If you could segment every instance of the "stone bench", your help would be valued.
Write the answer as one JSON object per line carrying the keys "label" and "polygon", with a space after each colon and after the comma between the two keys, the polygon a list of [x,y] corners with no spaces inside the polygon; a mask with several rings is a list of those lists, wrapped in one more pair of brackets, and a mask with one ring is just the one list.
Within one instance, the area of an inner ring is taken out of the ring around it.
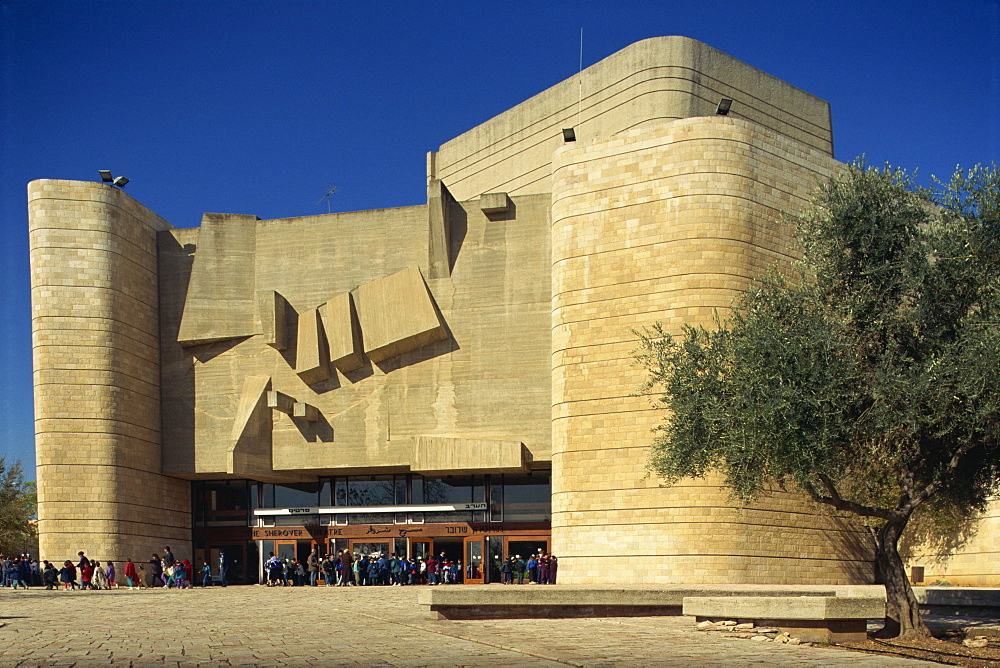
{"label": "stone bench", "polygon": [[914,594],[922,612],[930,614],[972,617],[996,618],[1000,617],[1000,588],[964,587],[913,586]]}
{"label": "stone bench", "polygon": [[[801,588],[790,587],[690,586],[671,586],[651,588],[579,587],[562,585],[552,586],[537,585],[533,586],[465,585],[425,588],[418,592],[418,603],[429,607],[431,613],[439,619],[565,618],[580,617],[615,617],[681,615],[683,603],[686,597],[709,595],[715,597],[746,595],[765,596],[798,596],[807,593]],[[834,596],[836,592],[831,589],[807,592],[812,596]]]}
{"label": "stone bench", "polygon": [[885,604],[884,598],[872,597],[801,596],[742,596],[712,597],[694,596],[683,599],[683,614],[696,617],[697,621],[713,621],[734,620],[739,623],[753,622],[756,626],[777,628],[791,636],[807,642],[833,643],[865,640],[867,636],[867,620],[884,618]]}

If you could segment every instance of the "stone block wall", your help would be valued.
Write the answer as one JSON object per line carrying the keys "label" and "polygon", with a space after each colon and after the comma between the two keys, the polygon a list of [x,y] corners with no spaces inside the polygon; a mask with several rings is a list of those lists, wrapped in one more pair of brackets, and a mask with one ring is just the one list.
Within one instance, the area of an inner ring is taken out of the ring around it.
{"label": "stone block wall", "polygon": [[190,483],[161,475],[159,341],[156,232],[172,227],[117,188],[100,183],[41,180],[28,185],[33,331],[34,385],[39,526],[41,558],[57,561],[74,558],[80,549],[96,560],[139,560],[169,544],[177,555],[190,555]]}
{"label": "stone block wall", "polygon": [[791,228],[780,222],[784,213],[804,207],[812,189],[837,166],[824,152],[741,119],[712,116],[644,125],[609,138],[566,145],[553,157],[552,275],[553,491],[553,549],[561,561],[560,578],[575,583],[624,581],[639,563],[645,583],[870,583],[872,552],[868,537],[847,519],[821,515],[804,498],[781,493],[756,507],[736,509],[717,479],[688,480],[667,489],[646,469],[653,428],[665,415],[646,397],[635,396],[644,376],[631,357],[638,344],[633,330],[659,321],[676,334],[684,323],[711,325],[715,311],[723,312],[754,277],[771,264],[789,262],[792,245]]}
{"label": "stone block wall", "polygon": [[994,500],[980,519],[948,533],[928,532],[915,522],[910,524],[900,543],[900,550],[909,573],[913,567],[923,567],[923,583],[930,584],[939,581],[957,585],[997,587],[1000,577],[997,572],[997,564],[1000,557],[1000,502]]}
{"label": "stone block wall", "polygon": [[519,195],[552,192],[552,153],[563,144],[562,128],[574,128],[578,141],[607,137],[647,123],[715,114],[721,98],[733,99],[731,117],[749,120],[761,127],[832,156],[832,130],[829,103],[696,40],[681,36],[664,36],[638,41],[442,145],[428,157],[428,179],[441,178],[458,200],[464,200],[496,191]]}

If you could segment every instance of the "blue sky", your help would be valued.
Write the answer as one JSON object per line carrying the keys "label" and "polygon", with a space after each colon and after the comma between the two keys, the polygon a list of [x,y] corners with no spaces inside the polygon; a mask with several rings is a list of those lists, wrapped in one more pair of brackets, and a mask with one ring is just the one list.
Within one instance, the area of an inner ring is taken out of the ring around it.
{"label": "blue sky", "polygon": [[696,38],[832,103],[836,158],[846,161],[865,153],[870,163],[919,168],[920,180],[949,175],[955,167],[1000,161],[1000,0],[894,1],[745,0],[629,2],[426,2],[54,0],[2,0],[0,8],[0,456],[22,460],[33,474],[33,426],[26,184],[36,178],[98,180],[98,168],[130,177],[128,193],[178,227],[197,226],[204,211],[244,213],[270,218],[324,213],[327,205],[316,203],[335,182],[334,212],[424,203],[425,152],[576,72],[582,27],[584,67],[642,38],[678,34]]}

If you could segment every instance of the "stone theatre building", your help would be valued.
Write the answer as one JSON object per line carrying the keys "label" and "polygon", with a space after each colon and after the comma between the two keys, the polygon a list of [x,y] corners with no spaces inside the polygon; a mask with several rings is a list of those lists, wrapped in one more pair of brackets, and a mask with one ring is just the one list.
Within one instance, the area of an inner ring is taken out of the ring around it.
{"label": "stone theatre building", "polygon": [[[706,323],[767,266],[790,260],[791,237],[782,215],[802,209],[817,182],[835,172],[829,104],[699,42],[679,36],[640,41],[448,142],[427,156],[427,203],[406,207],[269,220],[246,214],[205,213],[199,227],[178,229],[111,184],[40,179],[29,184],[40,556],[61,561],[82,549],[98,559],[143,560],[169,543],[178,555],[214,560],[222,549],[235,560],[235,580],[255,581],[267,552],[304,557],[311,549],[446,554],[463,562],[468,582],[495,581],[495,558],[545,549],[560,557],[560,579],[576,583],[634,582],[638,567],[644,582],[864,583],[872,579],[872,546],[867,534],[845,518],[824,514],[794,494],[780,494],[757,506],[737,509],[715,479],[692,480],[664,489],[646,469],[651,428],[663,415],[635,393],[643,377],[632,361],[634,330],[659,320],[675,331],[683,322]],[[995,533],[989,517],[975,542],[939,567],[920,555],[928,576],[986,582]],[[729,115],[716,113],[721,99],[733,100]]]}

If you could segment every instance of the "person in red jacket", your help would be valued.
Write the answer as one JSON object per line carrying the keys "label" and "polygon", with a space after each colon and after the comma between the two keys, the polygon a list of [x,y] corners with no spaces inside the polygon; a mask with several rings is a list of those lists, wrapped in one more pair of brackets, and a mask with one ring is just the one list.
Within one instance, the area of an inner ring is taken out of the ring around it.
{"label": "person in red jacket", "polygon": [[130,589],[134,589],[137,585],[138,577],[135,565],[130,558],[128,558],[124,568],[124,574],[126,578],[126,581]]}
{"label": "person in red jacket", "polygon": [[432,554],[426,559],[428,582],[430,585],[434,585],[438,584],[439,560]]}

